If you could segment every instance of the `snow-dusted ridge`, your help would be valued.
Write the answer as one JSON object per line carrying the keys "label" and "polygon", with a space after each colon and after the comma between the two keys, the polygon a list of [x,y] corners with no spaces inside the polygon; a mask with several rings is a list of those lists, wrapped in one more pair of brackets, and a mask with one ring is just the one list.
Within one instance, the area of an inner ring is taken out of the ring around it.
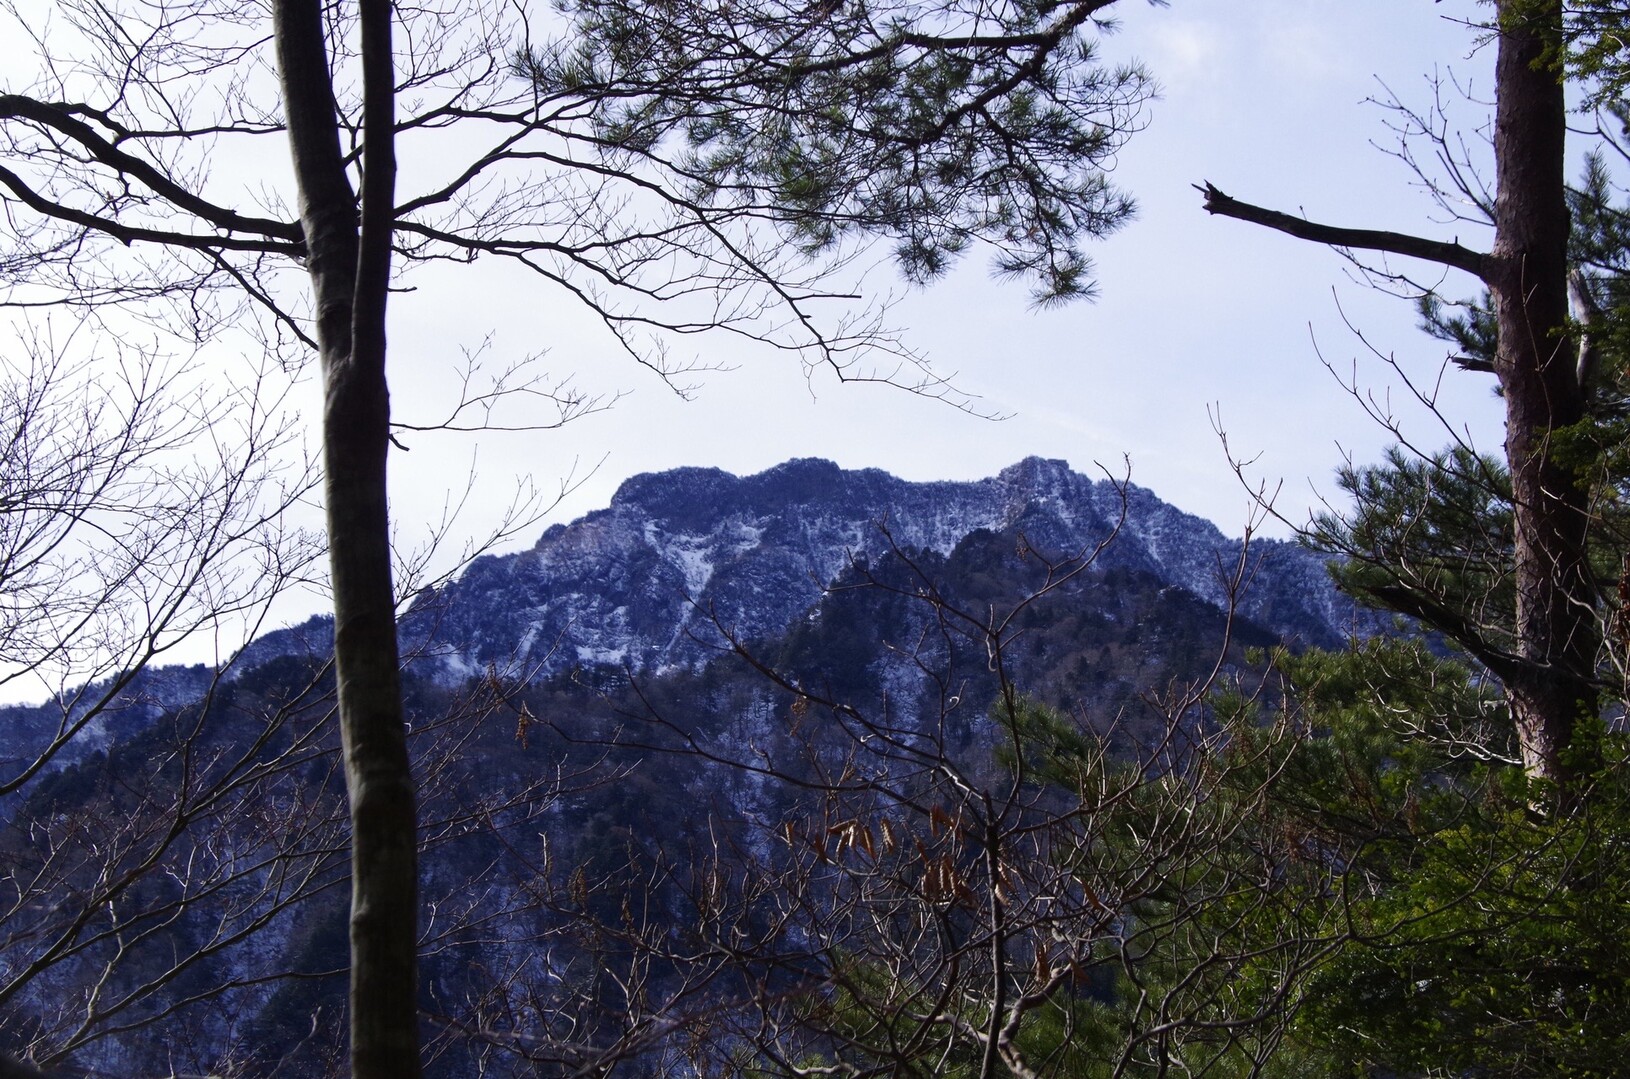
{"label": "snow-dusted ridge", "polygon": [[[1061,555],[1092,549],[1121,525],[1101,564],[1144,570],[1221,608],[1230,600],[1224,582],[1238,562],[1240,546],[1206,520],[1183,513],[1142,488],[1078,474],[1065,462],[1032,457],[977,482],[908,482],[876,469],[846,470],[822,459],[797,459],[745,478],[716,469],[690,468],[633,476],[620,487],[608,507],[546,531],[530,551],[480,559],[403,626],[406,636],[419,638],[433,608],[443,677],[456,678],[492,664],[505,671],[548,674],[578,665],[609,664],[644,671],[702,662],[721,644],[718,626],[745,637],[776,636],[796,622],[855,557],[876,557],[893,545],[948,554],[974,530],[1022,531],[1037,550]],[[1351,603],[1334,591],[1317,556],[1291,543],[1256,541],[1250,557],[1260,560],[1252,589],[1237,600],[1240,612],[1270,630],[1318,643],[1335,643],[1347,635],[1354,618]]]}
{"label": "snow-dusted ridge", "polygon": [[[632,476],[604,508],[547,530],[529,551],[477,559],[452,585],[416,598],[402,625],[404,650],[418,672],[454,685],[495,669],[510,677],[542,677],[579,667],[626,667],[639,673],[697,666],[721,647],[720,626],[746,638],[776,637],[800,621],[854,558],[875,559],[892,545],[949,554],[975,530],[1020,531],[1037,551],[1060,555],[1092,550],[1121,525],[1099,564],[1145,571],[1220,608],[1230,601],[1224,581],[1238,563],[1240,546],[1209,522],[1169,506],[1147,489],[1078,474],[1065,461],[1029,457],[982,481],[911,483],[876,469],[846,470],[821,459],[795,459],[755,475],[739,477],[717,469],[689,468]],[[1384,620],[1335,591],[1318,556],[1291,543],[1255,540],[1253,585],[1236,604],[1240,613],[1268,631],[1312,644],[1337,645],[1354,631],[1375,632]],[[75,744],[78,756],[146,723],[165,709],[196,699],[213,674],[201,668],[162,668],[141,672],[121,701]],[[332,622],[322,617],[264,635],[247,647],[227,674],[228,681],[282,655],[326,655],[332,646]],[[23,753],[55,730],[60,711],[17,707],[8,710],[14,752]]]}

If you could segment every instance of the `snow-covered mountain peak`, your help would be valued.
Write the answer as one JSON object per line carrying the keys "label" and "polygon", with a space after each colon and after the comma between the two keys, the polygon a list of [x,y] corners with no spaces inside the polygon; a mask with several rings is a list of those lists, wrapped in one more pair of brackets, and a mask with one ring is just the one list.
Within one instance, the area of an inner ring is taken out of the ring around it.
{"label": "snow-covered mountain peak", "polygon": [[1038,497],[1058,497],[1082,478],[1071,469],[1069,462],[1061,459],[1049,459],[1036,456],[1031,456],[1001,470],[997,477],[999,482]]}
{"label": "snow-covered mountain peak", "polygon": [[[1022,533],[1027,546],[1050,557],[1088,553],[1120,527],[1100,566],[1145,573],[1219,607],[1230,602],[1225,568],[1238,562],[1238,546],[1208,522],[1177,510],[1144,489],[1077,474],[1065,461],[1031,457],[981,481],[908,482],[876,469],[846,470],[826,459],[797,459],[745,478],[707,467],[633,476],[621,486],[608,507],[547,531],[524,555],[482,559],[438,597],[436,622],[449,672],[497,666],[544,673],[579,663],[616,662],[640,671],[701,662],[723,643],[718,630],[760,639],[781,634],[800,619],[855,559],[875,558],[894,548],[924,550],[948,557],[973,532]],[[1291,545],[1268,543],[1253,594],[1234,599],[1241,611],[1275,632],[1331,641],[1344,612],[1316,557]]]}

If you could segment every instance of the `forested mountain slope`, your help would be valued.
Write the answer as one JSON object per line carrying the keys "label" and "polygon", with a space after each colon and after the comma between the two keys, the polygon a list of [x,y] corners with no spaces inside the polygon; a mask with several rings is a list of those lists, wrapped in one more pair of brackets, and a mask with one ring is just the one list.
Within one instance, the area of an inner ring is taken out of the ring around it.
{"label": "forested mountain slope", "polygon": [[[1028,459],[982,482],[922,484],[804,459],[746,478],[695,468],[630,479],[607,508],[547,531],[529,551],[479,560],[445,589],[417,597],[402,624],[424,853],[423,997],[435,1075],[524,1073],[526,1040],[565,1018],[599,1047],[627,1040],[634,1071],[661,1074],[673,1049],[636,1033],[728,993],[716,970],[705,979],[640,944],[685,933],[685,887],[657,865],[773,862],[775,828],[811,810],[798,781],[855,766],[854,719],[910,748],[929,744],[972,774],[1001,767],[992,703],[1012,686],[1118,735],[1130,753],[1174,722],[1205,723],[1204,707],[1173,715],[1159,700],[1217,670],[1245,671],[1248,647],[1336,643],[1378,624],[1333,590],[1317,557],[1287,542],[1240,543],[1139,488],[1073,473],[1063,462]],[[344,809],[331,717],[330,629],[322,619],[260,639],[218,683],[197,668],[146,671],[65,767],[12,803],[0,841],[16,913],[0,927],[0,1029],[13,1043],[112,1073],[324,1071],[336,1065],[344,956]],[[638,934],[610,943],[583,930],[584,919],[619,924],[632,900],[645,912]],[[6,721],[17,736],[45,722],[46,710],[12,709]],[[91,913],[63,899],[107,893]],[[886,755],[867,782],[889,780]]]}

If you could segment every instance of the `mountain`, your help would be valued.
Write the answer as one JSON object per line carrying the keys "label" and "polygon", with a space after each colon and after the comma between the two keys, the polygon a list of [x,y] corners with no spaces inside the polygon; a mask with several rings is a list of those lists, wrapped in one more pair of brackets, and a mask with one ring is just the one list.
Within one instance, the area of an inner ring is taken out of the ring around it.
{"label": "mountain", "polygon": [[[1065,461],[1030,457],[983,481],[910,483],[877,469],[845,470],[826,460],[798,459],[746,478],[703,467],[637,475],[622,484],[608,507],[547,530],[528,551],[476,559],[451,585],[416,597],[400,628],[412,674],[451,689],[494,672],[509,682],[537,683],[585,669],[645,675],[699,670],[727,647],[726,635],[762,644],[780,639],[812,614],[830,586],[853,568],[893,555],[951,557],[971,536],[989,533],[1019,539],[1041,558],[1092,560],[1091,576],[1180,591],[1198,606],[1181,619],[1192,627],[1232,612],[1244,637],[1328,648],[1382,630],[1387,622],[1333,589],[1320,556],[1285,541],[1254,539],[1242,559],[1241,542],[1133,484],[1074,473]],[[139,671],[59,758],[64,764],[138,734],[158,717],[206,694],[215,674],[196,665]],[[238,656],[226,679],[235,681],[281,657],[321,660],[332,647],[332,622],[322,616],[260,636]],[[0,709],[9,734],[0,761],[22,761],[58,731],[62,711],[52,705]],[[1115,606],[1106,592],[1087,601]]]}
{"label": "mountain", "polygon": [[[1230,606],[1229,578],[1240,565],[1240,545],[1208,522],[1171,507],[1141,487],[1074,473],[1064,461],[1029,458],[986,480],[912,483],[874,469],[847,471],[826,460],[801,458],[748,478],[699,467],[635,476],[622,485],[607,508],[550,529],[526,553],[478,558],[453,585],[420,599],[404,623],[404,640],[431,647],[442,680],[456,680],[494,668],[540,678],[579,666],[617,666],[637,674],[702,664],[725,644],[720,626],[740,638],[758,640],[786,633],[848,566],[898,550],[950,555],[970,533],[1018,534],[1044,558],[1089,555],[1109,539],[1096,568],[1143,572],[1220,610]],[[1247,554],[1250,586],[1232,597],[1238,614],[1285,640],[1329,647],[1376,623],[1330,587],[1321,560],[1293,543],[1257,540]]]}
{"label": "mountain", "polygon": [[[979,482],[916,483],[818,460],[796,460],[750,477],[689,468],[628,479],[606,508],[546,531],[529,551],[478,559],[447,587],[417,597],[402,621],[407,705],[420,801],[425,937],[422,985],[435,1076],[534,1074],[523,1059],[538,1030],[572,1028],[581,1044],[616,1043],[639,1008],[668,998],[707,1010],[713,981],[641,956],[635,944],[683,938],[690,868],[708,863],[734,881],[787,855],[781,829],[812,814],[856,811],[810,798],[825,783],[872,792],[951,771],[973,784],[1003,773],[1003,697],[1031,696],[1109,735],[1127,759],[1208,727],[1211,698],[1181,688],[1252,673],[1249,648],[1337,644],[1382,625],[1335,592],[1318,557],[1292,543],[1236,540],[1135,486],[1079,475],[1062,462],[1030,458]],[[141,671],[79,747],[0,804],[0,878],[9,886],[0,923],[0,1045],[66,1053],[73,1065],[101,1073],[328,1074],[336,1068],[345,930],[346,809],[332,710],[331,625],[321,618],[259,638],[222,679],[198,668]],[[10,709],[6,756],[19,758],[29,730],[52,731],[50,709]],[[664,1048],[642,1042],[631,1075],[664,1075]],[[631,927],[629,896],[639,896],[642,923]]]}

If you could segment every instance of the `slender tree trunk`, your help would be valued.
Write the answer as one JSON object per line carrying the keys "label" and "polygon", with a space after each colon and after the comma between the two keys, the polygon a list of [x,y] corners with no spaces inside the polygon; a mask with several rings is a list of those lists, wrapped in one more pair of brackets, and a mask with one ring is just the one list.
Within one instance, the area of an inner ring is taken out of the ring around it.
{"label": "slender tree trunk", "polygon": [[1560,39],[1561,3],[1502,2],[1496,77],[1496,240],[1484,274],[1496,302],[1498,325],[1496,368],[1507,411],[1506,452],[1512,480],[1515,530],[1516,637],[1523,663],[1505,680],[1525,763],[1531,774],[1565,783],[1571,776],[1565,755],[1578,720],[1595,712],[1593,674],[1599,632],[1595,597],[1587,562],[1588,500],[1582,476],[1559,458],[1553,434],[1585,418],[1584,392],[1567,338],[1567,246],[1569,223],[1564,180],[1566,117],[1563,87],[1545,52]]}
{"label": "slender tree trunk", "polygon": [[417,884],[415,798],[402,714],[387,510],[386,460],[389,443],[389,408],[385,369],[385,318],[393,210],[393,90],[389,0],[363,0],[360,6],[364,68],[364,178],[360,218],[341,154],[337,113],[327,60],[319,0],[277,0],[274,11],[277,52],[313,289],[325,396],[323,422],[326,509],[335,610],[335,660],[352,832],[351,983],[350,1000],[352,1073],[355,1079],[410,1079],[420,1073],[416,1005]]}

